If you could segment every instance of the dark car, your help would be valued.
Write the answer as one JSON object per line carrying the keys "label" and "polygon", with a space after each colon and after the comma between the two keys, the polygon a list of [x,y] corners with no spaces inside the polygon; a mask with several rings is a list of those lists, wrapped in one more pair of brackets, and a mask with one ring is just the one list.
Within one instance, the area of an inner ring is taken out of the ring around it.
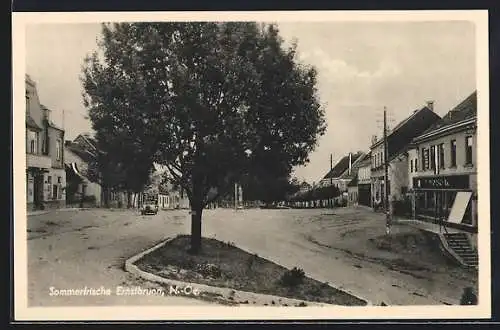
{"label": "dark car", "polygon": [[158,212],[158,205],[154,202],[148,202],[144,203],[141,209],[141,215],[145,215],[150,214],[156,215]]}

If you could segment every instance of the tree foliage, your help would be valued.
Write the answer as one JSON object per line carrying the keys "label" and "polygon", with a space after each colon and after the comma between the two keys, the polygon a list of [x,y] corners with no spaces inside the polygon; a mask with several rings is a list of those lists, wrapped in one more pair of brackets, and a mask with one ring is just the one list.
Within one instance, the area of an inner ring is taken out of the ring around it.
{"label": "tree foliage", "polygon": [[[261,177],[262,172],[269,174],[288,174],[293,166],[305,164],[319,137],[325,130],[324,112],[317,98],[315,69],[295,62],[296,46],[285,47],[275,26],[242,22],[194,22],[190,23],[135,23],[103,24],[100,53],[96,52],[86,59],[83,70],[84,101],[94,128],[112,158],[116,157],[128,176],[137,171],[142,174],[153,162],[165,165],[175,181],[188,195],[192,210],[192,251],[199,251],[201,239],[201,216],[203,208],[213,199],[231,189],[234,182],[246,175]],[[136,162],[140,165],[136,167],[129,165]]]}

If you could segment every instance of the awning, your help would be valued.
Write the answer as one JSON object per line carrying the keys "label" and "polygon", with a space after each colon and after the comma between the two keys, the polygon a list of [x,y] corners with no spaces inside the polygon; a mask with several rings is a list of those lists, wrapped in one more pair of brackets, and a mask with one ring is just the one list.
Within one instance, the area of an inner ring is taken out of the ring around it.
{"label": "awning", "polygon": [[463,192],[457,192],[452,208],[449,215],[448,220],[450,222],[456,223],[460,223],[462,222],[468,205],[472,195],[472,192],[465,192],[461,191]]}
{"label": "awning", "polygon": [[77,165],[76,163],[68,163],[70,164],[66,164],[66,166],[72,173],[78,177],[83,180],[87,180],[86,179],[83,175],[80,174],[78,170]]}

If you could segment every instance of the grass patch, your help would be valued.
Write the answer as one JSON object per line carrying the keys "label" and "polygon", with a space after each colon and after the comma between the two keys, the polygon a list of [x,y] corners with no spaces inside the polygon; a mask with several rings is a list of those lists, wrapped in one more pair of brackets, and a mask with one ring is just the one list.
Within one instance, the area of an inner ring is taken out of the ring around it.
{"label": "grass patch", "polygon": [[364,306],[365,302],[345,292],[335,289],[327,284],[307,277],[302,269],[296,267],[290,270],[262,258],[255,254],[248,253],[234,246],[234,242],[222,242],[212,238],[202,238],[203,251],[198,255],[192,255],[188,253],[190,238],[187,234],[177,237],[135,263],[139,268],[165,278],[239,290],[281,296],[295,299],[349,306]]}

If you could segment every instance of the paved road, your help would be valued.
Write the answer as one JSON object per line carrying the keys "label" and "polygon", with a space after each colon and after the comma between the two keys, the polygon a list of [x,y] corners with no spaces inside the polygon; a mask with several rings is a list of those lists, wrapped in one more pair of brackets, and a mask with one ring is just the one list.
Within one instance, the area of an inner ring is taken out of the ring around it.
{"label": "paved road", "polygon": [[[49,295],[49,288],[100,287],[114,288],[119,285],[129,286],[140,285],[144,287],[150,284],[139,281],[122,270],[125,260],[164,239],[182,233],[189,233],[189,215],[186,210],[164,211],[155,216],[141,216],[131,211],[86,210],[77,212],[60,212],[28,217],[28,262],[29,306],[82,305],[164,304],[182,305],[187,304],[207,304],[194,299],[181,297],[126,297],[113,295],[108,297],[53,297]],[[316,230],[323,231],[324,221],[335,222],[328,214],[332,210],[238,210],[219,209],[205,211],[203,215],[203,236],[234,242],[238,246],[290,268],[296,266],[303,268],[310,277],[325,281],[366,298],[377,304],[383,301],[388,304],[407,305],[421,305],[454,303],[458,300],[456,286],[445,278],[441,281],[418,278],[412,275],[390,270],[383,264],[354,257],[344,250],[321,245],[307,237]],[[380,216],[368,211],[355,213],[357,218],[371,219]],[[336,217],[353,217],[352,209],[337,209]]]}
{"label": "paved road", "polygon": [[100,288],[101,286],[114,292],[117,286],[130,287],[141,286],[142,288],[155,287],[155,285],[136,279],[123,270],[124,260],[146,249],[179,230],[179,224],[171,214],[163,214],[153,217],[143,217],[131,211],[118,211],[92,210],[75,212],[59,212],[29,217],[28,222],[31,229],[28,233],[28,306],[80,306],[89,305],[93,306],[112,305],[207,305],[207,302],[185,297],[137,296],[119,296],[115,294],[108,296],[50,296],[50,288],[61,289]]}

